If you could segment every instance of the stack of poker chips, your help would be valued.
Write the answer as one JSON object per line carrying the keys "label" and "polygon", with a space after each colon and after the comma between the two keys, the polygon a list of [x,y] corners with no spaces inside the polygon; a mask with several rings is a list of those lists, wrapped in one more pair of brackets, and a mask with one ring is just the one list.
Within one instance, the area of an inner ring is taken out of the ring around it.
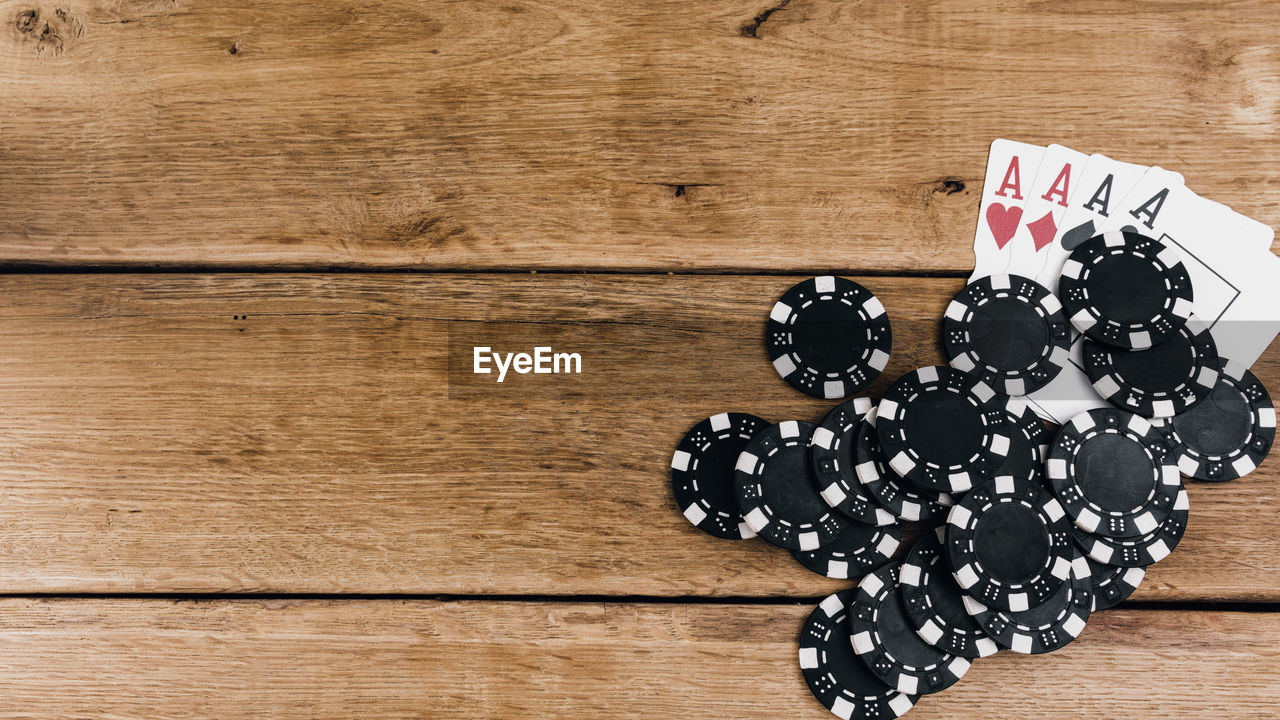
{"label": "stack of poker chips", "polygon": [[[951,365],[919,368],[898,378],[880,400],[852,396],[877,377],[888,362],[893,337],[884,307],[870,291],[849,279],[827,276],[802,281],[782,296],[769,314],[765,342],[774,367],[793,387],[816,397],[843,400],[817,425],[796,419],[773,424],[750,414],[725,412],[697,423],[682,440],[672,459],[672,487],[681,512],[698,528],[723,539],[761,538],[790,551],[800,564],[827,577],[858,580],[857,585],[827,598],[812,612],[801,633],[799,663],[813,695],[840,718],[901,717],[922,694],[938,693],[960,680],[974,661],[1004,649],[1029,654],[1053,652],[1080,636],[1092,612],[1113,607],[1138,588],[1147,567],[1172,553],[1185,531],[1189,507],[1182,476],[1224,481],[1245,475],[1263,461],[1275,437],[1275,416],[1268,393],[1248,370],[1218,356],[1212,336],[1191,312],[1194,291],[1175,253],[1150,238],[1125,232],[1100,235],[1079,245],[1065,264],[1057,294],[1024,276],[980,277],[958,293],[943,315],[942,342]],[[1055,432],[1021,398],[1049,384],[1067,362],[1075,328],[1082,335],[1084,364],[1098,394],[1113,406],[1081,413]],[[931,525],[901,561],[895,561],[906,520]]]}

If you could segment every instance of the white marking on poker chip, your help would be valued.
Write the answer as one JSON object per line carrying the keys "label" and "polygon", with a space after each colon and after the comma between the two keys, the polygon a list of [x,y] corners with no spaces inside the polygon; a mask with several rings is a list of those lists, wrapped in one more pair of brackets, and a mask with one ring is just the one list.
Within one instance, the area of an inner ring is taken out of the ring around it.
{"label": "white marking on poker chip", "polygon": [[998,456],[1007,457],[1010,447],[1010,439],[1008,435],[1000,434],[993,434],[992,449]]}
{"label": "white marking on poker chip", "polygon": [[678,449],[674,454],[672,460],[671,467],[676,470],[683,471],[687,471],[692,457],[690,453]]}
{"label": "white marking on poker chip", "polygon": [[904,500],[902,504],[901,519],[911,521],[919,521],[923,513],[923,505],[914,501]]}
{"label": "white marking on poker chip", "polygon": [[778,424],[779,434],[782,438],[797,438],[800,434],[800,430],[798,421],[791,420],[789,421],[784,421]]}
{"label": "white marking on poker chip", "polygon": [[825,598],[819,605],[823,612],[830,618],[837,617],[845,609],[845,605],[841,601],[837,594],[833,593]]}
{"label": "white marking on poker chip", "polygon": [[1025,383],[1022,379],[1005,380],[1004,387],[1006,392],[1012,395],[1022,396],[1027,394],[1026,390]]}
{"label": "white marking on poker chip", "polygon": [[1095,426],[1095,422],[1091,413],[1087,411],[1077,415],[1071,419],[1070,424],[1079,432],[1083,433],[1088,431]]}
{"label": "white marking on poker chip", "polygon": [[736,470],[752,475],[756,474],[756,469],[759,463],[759,458],[754,454],[744,450],[739,455],[735,467]]}
{"label": "white marking on poker chip", "polygon": [[983,404],[990,402],[995,394],[994,390],[984,382],[979,381],[972,386],[972,392],[979,400]]}
{"label": "white marking on poker chip", "polygon": [[1199,462],[1188,454],[1184,453],[1178,459],[1178,468],[1181,474],[1191,476],[1199,469]]}
{"label": "white marking on poker chip", "polygon": [[953,573],[954,578],[961,587],[966,590],[973,586],[979,582],[979,578],[972,565],[966,564]]}
{"label": "white marking on poker chip", "polygon": [[1125,246],[1125,240],[1122,231],[1114,231],[1103,232],[1103,242],[1104,246],[1113,248]]}
{"label": "white marking on poker chip", "polygon": [[969,310],[969,306],[953,299],[949,304],[945,314],[946,318],[956,321],[963,321]]}
{"label": "white marking on poker chip", "polygon": [[835,579],[849,579],[849,565],[847,561],[833,559],[828,561],[826,573],[824,573],[827,577]]}
{"label": "white marking on poker chip", "polygon": [[887,364],[889,359],[889,353],[876,349],[872,354],[868,361],[868,365],[879,371],[883,371]]}
{"label": "white marking on poker chip", "polygon": [[695,503],[689,505],[683,512],[684,516],[695,526],[699,525],[708,517],[708,513],[701,507]]}
{"label": "white marking on poker chip", "polygon": [[999,647],[991,637],[981,637],[975,640],[975,649],[978,651],[979,657],[987,657],[994,654],[999,651]]}
{"label": "white marking on poker chip", "polygon": [[927,366],[917,370],[916,372],[917,376],[921,383],[926,384],[932,384],[937,382],[939,378],[937,368],[933,366]]}
{"label": "white marking on poker chip", "polygon": [[816,550],[822,545],[819,533],[815,532],[808,532],[804,533],[799,533],[797,537],[801,551],[806,551]]}
{"label": "white marking on poker chip", "polygon": [[899,674],[895,685],[896,689],[900,692],[913,695],[918,693],[918,679],[913,676],[903,674]]}
{"label": "white marking on poker chip", "polygon": [[1078,637],[1083,630],[1086,624],[1085,619],[1080,615],[1073,612],[1063,625],[1063,629],[1073,638]]}
{"label": "white marking on poker chip", "polygon": [[812,279],[816,290],[820,293],[830,293],[835,291],[835,276],[819,276]]}
{"label": "white marking on poker chip", "polygon": [[1015,417],[1019,417],[1024,414],[1027,408],[1026,402],[1018,397],[1010,397],[1006,402],[1006,410]]}
{"label": "white marking on poker chip", "polygon": [[1050,458],[1046,464],[1046,471],[1051,479],[1065,479],[1068,477],[1067,468],[1067,464],[1065,460],[1060,458]]}
{"label": "white marking on poker chip", "polygon": [[1248,456],[1242,456],[1230,464],[1235,474],[1242,477],[1250,473],[1256,468],[1256,464]]}
{"label": "white marking on poker chip", "polygon": [[1010,275],[1006,274],[997,274],[989,276],[989,282],[993,290],[1007,290],[1011,288],[1012,282]]}
{"label": "white marking on poker chip", "polygon": [[1050,357],[1054,364],[1061,367],[1068,361],[1069,356],[1069,352],[1067,348],[1060,346],[1055,346]]}
{"label": "white marking on poker chip", "polygon": [[908,695],[897,694],[890,699],[888,704],[891,710],[899,717],[903,715],[913,707],[914,703]]}
{"label": "white marking on poker chip", "polygon": [[968,490],[972,487],[972,481],[967,471],[948,474],[948,481],[952,490],[956,492],[964,492]]}
{"label": "white marking on poker chip", "polygon": [[845,383],[842,381],[828,381],[823,384],[824,399],[836,399],[842,397],[847,394],[845,391]]}
{"label": "white marking on poker chip", "polygon": [[1122,390],[1112,375],[1104,375],[1092,384],[1099,397],[1110,398]]}
{"label": "white marking on poker chip", "polygon": [[1173,508],[1175,510],[1189,510],[1189,498],[1184,488],[1178,492]]}
{"label": "white marking on poker chip", "polygon": [[937,646],[943,636],[943,630],[931,619],[927,619],[923,626],[917,629],[917,634],[923,639],[931,645]]}
{"label": "white marking on poker chip", "polygon": [[1115,552],[1109,547],[1100,541],[1094,540],[1086,550],[1086,554],[1092,559],[1103,564],[1110,564]]}
{"label": "white marking on poker chip", "polygon": [[839,506],[848,496],[838,484],[832,483],[820,493],[829,506],[835,508]]}
{"label": "white marking on poker chip", "polygon": [[1153,563],[1161,561],[1171,553],[1171,550],[1162,538],[1155,542],[1148,550],[1148,554]]}
{"label": "white marking on poker chip", "polygon": [[959,504],[953,506],[948,514],[947,523],[955,527],[963,528],[969,525],[971,521],[972,515],[971,511]]}
{"label": "white marking on poker chip", "polygon": [[910,563],[905,563],[900,566],[899,575],[899,584],[914,587],[920,586],[922,569],[920,566]]}
{"label": "white marking on poker chip", "polygon": [[1166,463],[1161,465],[1160,471],[1162,484],[1170,486],[1180,486],[1182,482],[1180,474],[1175,466]]}
{"label": "white marking on poker chip", "polygon": [[1010,593],[1008,597],[1010,609],[1011,612],[1019,612],[1029,610],[1029,596],[1025,593]]}
{"label": "white marking on poker chip", "polygon": [[1096,324],[1095,318],[1089,313],[1087,309],[1082,309],[1071,317],[1070,321],[1075,328],[1081,332],[1086,332]]}
{"label": "white marking on poker chip", "polygon": [[862,307],[870,318],[875,319],[885,314],[885,308],[879,299],[873,295],[863,303]]}
{"label": "white marking on poker chip", "polygon": [[901,451],[890,460],[890,467],[901,476],[906,476],[915,468],[916,464],[909,455],[907,455],[905,451]]}
{"label": "white marking on poker chip", "polygon": [[770,318],[775,321],[782,324],[788,324],[794,312],[792,308],[782,301],[777,301],[770,312]]}
{"label": "white marking on poker chip", "polygon": [[896,401],[889,399],[882,399],[874,413],[868,413],[867,420],[874,425],[879,417],[884,416],[891,417],[897,417],[900,412],[900,406]]}
{"label": "white marking on poker chip", "polygon": [[1154,417],[1171,417],[1176,414],[1176,408],[1172,400],[1159,400],[1152,403],[1152,413]]}
{"label": "white marking on poker chip", "polygon": [[833,702],[831,712],[842,720],[851,720],[853,712],[857,709],[855,705],[843,697],[837,697]]}
{"label": "white marking on poker chip", "polygon": [[1065,515],[1065,510],[1059,502],[1055,498],[1051,497],[1042,505],[1042,509],[1052,522],[1056,522]]}
{"label": "white marking on poker chip", "polygon": [[1217,369],[1207,366],[1205,366],[1200,369],[1195,382],[1202,387],[1211,388],[1216,384],[1220,373]]}
{"label": "white marking on poker chip", "polygon": [[987,606],[976,599],[968,595],[962,595],[962,601],[965,609],[968,614],[975,617],[988,611]]}
{"label": "white marking on poker chip", "polygon": [[1175,268],[1183,263],[1180,257],[1169,245],[1161,244],[1156,256],[1162,263],[1171,268]]}
{"label": "white marking on poker chip", "polygon": [[1073,279],[1079,279],[1083,266],[1079,261],[1072,259],[1068,259],[1064,264],[1060,275],[1066,277]]}
{"label": "white marking on poker chip", "polygon": [[732,421],[728,413],[719,413],[712,416],[708,419],[713,430],[719,431],[723,431],[730,428],[732,425]]}
{"label": "white marking on poker chip", "polygon": [[884,588],[884,584],[875,573],[870,573],[858,584],[858,590],[873,598],[879,595]]}
{"label": "white marking on poker chip", "polygon": [[813,647],[799,647],[799,661],[801,669],[817,669],[819,664],[817,648]]}
{"label": "white marking on poker chip", "polygon": [[900,541],[891,535],[886,534],[879,542],[876,547],[878,553],[884,557],[890,557],[899,548]]}
{"label": "white marking on poker chip", "polygon": [[1008,475],[1002,475],[994,478],[995,489],[998,494],[1012,494],[1014,491],[1014,486],[1015,482],[1013,477]]}
{"label": "white marking on poker chip", "polygon": [[1148,421],[1140,416],[1134,414],[1130,416],[1126,426],[1135,433],[1141,436],[1144,436],[1151,432],[1153,428]]}
{"label": "white marking on poker chip", "polygon": [[1263,408],[1257,412],[1260,427],[1267,428],[1272,428],[1276,427],[1276,412],[1274,408]]}
{"label": "white marking on poker chip", "polygon": [[751,539],[756,537],[756,532],[749,527],[745,522],[739,523],[738,529],[742,539]]}
{"label": "white marking on poker chip", "polygon": [[783,354],[773,361],[773,365],[778,373],[783,377],[788,377],[796,371],[798,367],[791,359],[789,355]]}
{"label": "white marking on poker chip", "polygon": [[972,372],[977,366],[968,352],[956,356],[951,360],[950,365],[954,368],[966,372]]}
{"label": "white marking on poker chip", "polygon": [[834,448],[835,434],[825,427],[821,426],[817,426],[812,433],[811,445],[830,450]]}
{"label": "white marking on poker chip", "polygon": [[[1072,561],[1062,557],[1057,557],[1053,566],[1050,570],[1051,574],[1058,579],[1065,580],[1070,576],[1073,571],[1073,565]],[[1087,564],[1084,569],[1087,573]]]}
{"label": "white marking on poker chip", "polygon": [[1247,369],[1245,366],[1233,360],[1227,359],[1221,371],[1233,379],[1240,381],[1243,380],[1244,374]]}
{"label": "white marking on poker chip", "polygon": [[761,508],[757,507],[744,516],[744,520],[748,526],[754,532],[758,533],[770,525],[770,519]]}
{"label": "white marking on poker chip", "polygon": [[1146,349],[1152,347],[1152,339],[1149,331],[1136,331],[1129,334],[1129,344],[1135,349]]}
{"label": "white marking on poker chip", "polygon": [[1010,649],[1015,652],[1023,654],[1032,654],[1032,637],[1019,633],[1015,633],[1012,638],[1010,644]]}
{"label": "white marking on poker chip", "polygon": [[867,631],[863,631],[851,636],[851,643],[853,648],[857,654],[862,655],[872,652],[874,649],[874,643],[871,638],[871,634]]}
{"label": "white marking on poker chip", "polygon": [[967,672],[971,665],[970,661],[967,658],[956,656],[946,665],[947,669],[951,672],[954,677],[959,678],[963,677]]}
{"label": "white marking on poker chip", "polygon": [[1145,577],[1145,569],[1141,567],[1126,568],[1121,577],[1124,582],[1132,587],[1137,588]]}
{"label": "white marking on poker chip", "polygon": [[1047,294],[1040,301],[1043,309],[1050,315],[1058,313],[1062,310],[1062,306],[1056,296],[1052,294]]}
{"label": "white marking on poker chip", "polygon": [[1091,533],[1096,531],[1102,519],[1089,508],[1086,507],[1081,509],[1075,520],[1076,524],[1083,529]]}

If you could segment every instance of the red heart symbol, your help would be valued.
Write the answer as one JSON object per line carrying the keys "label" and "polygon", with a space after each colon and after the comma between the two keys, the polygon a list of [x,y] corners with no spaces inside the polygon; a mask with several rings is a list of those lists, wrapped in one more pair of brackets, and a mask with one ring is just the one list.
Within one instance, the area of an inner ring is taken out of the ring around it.
{"label": "red heart symbol", "polygon": [[991,203],[986,212],[986,220],[998,247],[1002,249],[1014,235],[1019,224],[1022,214],[1022,207],[1016,207],[1008,208],[999,203]]}
{"label": "red heart symbol", "polygon": [[1036,250],[1038,252],[1051,242],[1056,234],[1057,227],[1051,212],[1026,225],[1033,239]]}

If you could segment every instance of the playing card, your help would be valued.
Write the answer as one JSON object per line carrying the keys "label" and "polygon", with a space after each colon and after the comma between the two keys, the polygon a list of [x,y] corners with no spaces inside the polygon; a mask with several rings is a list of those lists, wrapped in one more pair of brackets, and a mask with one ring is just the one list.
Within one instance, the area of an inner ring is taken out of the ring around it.
{"label": "playing card", "polygon": [[1036,279],[1044,267],[1050,246],[1058,233],[1059,223],[1068,207],[1068,201],[1075,187],[1074,181],[1081,176],[1089,156],[1061,145],[1054,144],[1045,149],[1022,211],[1021,222],[1010,244],[1011,252],[1007,273]]}
{"label": "playing card", "polygon": [[1047,251],[1044,264],[1036,278],[1038,282],[1056,291],[1058,275],[1070,252],[1082,242],[1097,233],[1099,227],[1109,218],[1112,207],[1125,197],[1149,169],[1144,166],[1114,160],[1104,155],[1094,154],[1088,160],[1082,173],[1076,182],[1076,188],[1069,199],[1067,210],[1060,219],[1057,234]]}
{"label": "playing card", "polygon": [[1005,139],[996,139],[990,147],[974,242],[975,268],[970,280],[1005,271],[1009,265],[1010,243],[1021,221],[1023,205],[1043,152],[1043,147]]}

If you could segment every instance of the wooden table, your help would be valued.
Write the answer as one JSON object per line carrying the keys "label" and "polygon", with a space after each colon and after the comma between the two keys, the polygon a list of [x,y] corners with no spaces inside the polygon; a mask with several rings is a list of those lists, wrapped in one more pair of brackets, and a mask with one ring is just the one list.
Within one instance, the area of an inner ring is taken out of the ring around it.
{"label": "wooden table", "polygon": [[[766,543],[717,541],[692,529],[673,506],[666,467],[677,440],[697,419],[725,410],[815,420],[832,405],[799,395],[774,374],[760,344],[771,301],[799,277],[831,271],[858,277],[884,300],[895,328],[895,355],[873,395],[904,370],[940,361],[938,317],[972,264],[971,241],[988,142],[997,137],[1066,145],[1181,171],[1192,188],[1274,226],[1279,224],[1280,6],[1272,1],[1089,3],[828,0],[334,2],[143,0],[0,1],[0,263],[0,578],[0,715],[11,717],[350,717],[823,718],[795,663],[798,628],[814,603],[846,583],[818,578]],[[1272,718],[1280,711],[1280,463],[1273,458],[1249,478],[1224,484],[1193,483],[1187,538],[1123,607],[1095,616],[1079,641],[1053,656],[987,658],[954,689],[919,703],[911,718]],[[583,354],[583,374],[495,378],[469,372],[474,345],[517,351],[545,344]],[[1272,349],[1254,370],[1280,392],[1280,350]]]}

